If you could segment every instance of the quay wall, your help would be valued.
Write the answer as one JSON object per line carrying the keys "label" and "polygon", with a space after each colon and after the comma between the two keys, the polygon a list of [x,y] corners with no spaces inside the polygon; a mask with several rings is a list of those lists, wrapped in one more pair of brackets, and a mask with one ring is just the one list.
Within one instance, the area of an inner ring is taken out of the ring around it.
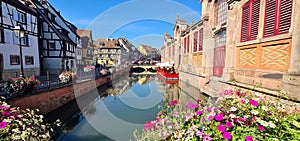
{"label": "quay wall", "polygon": [[105,84],[109,81],[111,80],[111,76],[107,76],[107,77],[100,78],[98,79],[86,81],[74,84],[70,84],[69,86],[58,88],[43,92],[40,93],[35,95],[29,95],[22,97],[17,97],[10,100],[8,102],[10,105],[24,109],[28,108],[31,109],[39,109],[39,114],[45,114],[52,111],[53,110],[58,108],[73,100],[77,97],[79,97],[95,89],[100,86]]}

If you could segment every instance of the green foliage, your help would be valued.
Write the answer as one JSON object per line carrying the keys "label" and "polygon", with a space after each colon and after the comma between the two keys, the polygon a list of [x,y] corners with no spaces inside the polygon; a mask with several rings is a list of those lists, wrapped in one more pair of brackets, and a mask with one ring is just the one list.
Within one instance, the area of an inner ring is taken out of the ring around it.
{"label": "green foliage", "polygon": [[33,77],[27,77],[11,78],[7,81],[5,82],[4,86],[4,90],[8,93],[8,97],[10,97],[25,94],[32,91],[36,89],[36,88],[40,83],[40,81],[36,79],[32,76]]}

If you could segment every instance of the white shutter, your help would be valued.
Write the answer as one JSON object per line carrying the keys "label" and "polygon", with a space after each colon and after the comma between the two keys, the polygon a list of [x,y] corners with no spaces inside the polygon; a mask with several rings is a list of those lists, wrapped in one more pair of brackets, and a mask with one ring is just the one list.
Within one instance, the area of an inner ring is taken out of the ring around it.
{"label": "white shutter", "polygon": [[13,11],[13,19],[16,21],[18,21],[18,13],[16,9],[12,9]]}
{"label": "white shutter", "polygon": [[11,43],[11,35],[10,31],[5,30],[5,36],[4,34],[5,38],[5,43]]}
{"label": "white shutter", "polygon": [[6,17],[8,14],[7,10],[7,6],[3,3],[2,4],[2,16]]}
{"label": "white shutter", "polygon": [[26,15],[27,25],[31,25],[31,15],[27,13]]}
{"label": "white shutter", "polygon": [[13,44],[18,44],[19,43],[18,39],[14,33],[12,31],[13,40]]}
{"label": "white shutter", "polygon": [[32,45],[32,39],[30,35],[28,35],[28,46],[31,47]]}

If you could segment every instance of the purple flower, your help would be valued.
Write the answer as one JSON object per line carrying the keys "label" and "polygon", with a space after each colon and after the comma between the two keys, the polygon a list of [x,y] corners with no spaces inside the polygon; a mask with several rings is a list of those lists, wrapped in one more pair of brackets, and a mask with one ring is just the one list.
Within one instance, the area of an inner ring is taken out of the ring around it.
{"label": "purple flower", "polygon": [[218,125],[217,129],[219,130],[217,131],[224,132],[226,131],[226,127],[224,125],[220,124],[221,125]]}
{"label": "purple flower", "polygon": [[198,115],[202,115],[203,112],[200,110],[195,113]]}
{"label": "purple flower", "polygon": [[246,136],[246,141],[253,141],[253,140],[252,136]]}
{"label": "purple flower", "polygon": [[232,136],[230,132],[224,132],[223,134],[223,138],[226,140],[231,140]]}
{"label": "purple flower", "polygon": [[194,109],[198,108],[198,105],[191,102],[190,103],[189,101],[188,106],[191,110],[196,110]]}
{"label": "purple flower", "polygon": [[7,124],[6,122],[0,122],[0,129],[6,128]]}
{"label": "purple flower", "polygon": [[256,107],[260,104],[256,101],[251,99],[250,101],[249,99],[249,103],[254,106]]}
{"label": "purple flower", "polygon": [[262,131],[264,131],[265,130],[263,126],[259,125],[257,125],[257,128]]}
{"label": "purple flower", "polygon": [[146,124],[144,124],[144,129],[145,131],[150,129],[154,128],[154,124],[151,122],[146,122]]}
{"label": "purple flower", "polygon": [[178,101],[177,100],[173,100],[170,104],[171,107],[172,105],[172,107],[176,105],[177,103],[178,105]]}
{"label": "purple flower", "polygon": [[208,112],[212,112],[212,108],[208,107],[210,108],[207,108]]}
{"label": "purple flower", "polygon": [[2,112],[2,116],[7,117],[9,117],[10,116],[10,112]]}
{"label": "purple flower", "polygon": [[208,118],[209,121],[213,120],[214,118],[213,114],[212,116],[211,114]]}
{"label": "purple flower", "polygon": [[215,119],[218,121],[222,121],[224,117],[222,113],[221,114],[217,114],[215,115]]}
{"label": "purple flower", "polygon": [[232,122],[226,122],[226,126],[229,128],[232,128],[233,124],[232,126]]}
{"label": "purple flower", "polygon": [[205,123],[206,122],[205,118],[202,118],[202,123]]}
{"label": "purple flower", "polygon": [[202,102],[202,100],[198,100],[195,102],[200,103]]}

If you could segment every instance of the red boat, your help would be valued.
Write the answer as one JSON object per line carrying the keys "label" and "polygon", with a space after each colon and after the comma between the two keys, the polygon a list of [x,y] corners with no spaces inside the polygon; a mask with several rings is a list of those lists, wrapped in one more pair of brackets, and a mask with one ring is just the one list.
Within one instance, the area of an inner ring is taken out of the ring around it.
{"label": "red boat", "polygon": [[163,83],[168,84],[177,84],[179,80],[177,79],[176,81],[175,79],[171,80],[172,79],[167,80],[166,77],[162,77],[164,76],[159,73],[157,73],[157,76]]}
{"label": "red boat", "polygon": [[174,72],[167,72],[161,69],[157,69],[157,74],[164,78],[164,79],[169,80],[179,80],[179,74]]}

